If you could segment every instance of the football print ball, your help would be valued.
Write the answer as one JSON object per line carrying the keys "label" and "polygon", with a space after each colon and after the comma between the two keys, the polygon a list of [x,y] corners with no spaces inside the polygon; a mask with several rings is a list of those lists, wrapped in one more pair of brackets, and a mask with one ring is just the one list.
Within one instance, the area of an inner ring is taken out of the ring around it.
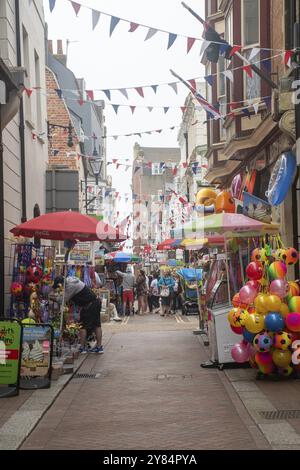
{"label": "football print ball", "polygon": [[273,342],[273,346],[278,349],[285,350],[287,350],[292,343],[292,335],[284,331],[283,331],[276,333],[274,336]]}
{"label": "football print ball", "polygon": [[268,333],[264,332],[263,332],[256,335],[253,341],[253,345],[255,349],[259,352],[266,352],[270,350],[273,344],[273,342],[272,338]]}

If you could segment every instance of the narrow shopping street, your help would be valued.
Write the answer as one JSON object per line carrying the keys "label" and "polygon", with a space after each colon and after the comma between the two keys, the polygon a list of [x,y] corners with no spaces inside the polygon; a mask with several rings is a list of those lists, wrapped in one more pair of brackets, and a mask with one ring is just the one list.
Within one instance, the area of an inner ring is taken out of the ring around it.
{"label": "narrow shopping street", "polygon": [[[126,317],[121,324],[104,324],[105,355],[88,355],[78,372],[66,386],[23,445],[22,449],[227,449],[256,449],[269,447],[262,435],[255,427],[231,386],[226,380],[223,371],[201,369],[199,364],[207,359],[207,353],[198,336],[192,334],[197,325],[197,318],[180,316],[165,318],[153,315]],[[97,375],[93,377],[80,378],[78,374]]]}

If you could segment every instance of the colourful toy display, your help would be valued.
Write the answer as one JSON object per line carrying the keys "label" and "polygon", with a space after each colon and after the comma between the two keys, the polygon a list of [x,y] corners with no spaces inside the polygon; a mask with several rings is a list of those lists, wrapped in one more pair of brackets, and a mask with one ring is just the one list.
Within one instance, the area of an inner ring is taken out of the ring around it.
{"label": "colourful toy display", "polygon": [[234,296],[232,300],[234,307],[229,313],[228,318],[230,325],[237,328],[237,335],[239,329],[242,329],[242,341],[234,345],[231,352],[234,361],[240,363],[248,361],[252,367],[257,368],[260,375],[275,375],[279,377],[288,377],[300,370],[298,356],[293,343],[300,338],[300,288],[297,282],[286,280],[287,265],[293,265],[299,257],[298,252],[293,248],[287,248],[282,247],[272,251],[270,246],[265,244],[264,248],[255,248],[251,255],[251,260],[246,269],[247,279],[244,286]]}
{"label": "colourful toy display", "polygon": [[221,191],[217,196],[215,201],[215,205],[216,213],[223,213],[221,212],[230,213],[235,213],[235,202],[230,191]]}
{"label": "colourful toy display", "polygon": [[272,172],[267,193],[268,200],[271,205],[275,206],[279,205],[283,202],[292,183],[295,175],[296,165],[296,157],[294,153],[290,152],[284,152],[281,156],[277,161]]}

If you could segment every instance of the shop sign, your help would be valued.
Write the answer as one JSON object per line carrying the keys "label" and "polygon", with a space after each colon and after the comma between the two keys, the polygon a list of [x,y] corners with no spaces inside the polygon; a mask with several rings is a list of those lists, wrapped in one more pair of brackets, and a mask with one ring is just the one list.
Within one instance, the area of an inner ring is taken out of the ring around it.
{"label": "shop sign", "polygon": [[3,385],[15,386],[16,388],[10,387],[10,391],[4,389],[2,394],[0,391],[0,396],[17,395],[19,387],[19,379],[22,336],[22,326],[18,320],[10,320],[2,319],[0,322],[0,384]]}
{"label": "shop sign", "polygon": [[70,261],[80,262],[84,263],[90,261],[91,257],[91,246],[90,242],[78,242],[72,250],[70,256]]}
{"label": "shop sign", "polygon": [[21,377],[20,388],[32,389],[33,388],[46,388],[50,387],[53,349],[53,329],[51,325],[37,325],[25,326],[23,332],[22,356],[21,361]]}

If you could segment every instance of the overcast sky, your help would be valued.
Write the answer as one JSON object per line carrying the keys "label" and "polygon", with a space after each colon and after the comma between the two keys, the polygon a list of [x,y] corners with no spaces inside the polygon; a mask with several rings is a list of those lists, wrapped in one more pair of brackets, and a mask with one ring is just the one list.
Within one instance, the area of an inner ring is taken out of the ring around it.
{"label": "overcast sky", "polygon": [[[59,39],[77,41],[69,44],[68,57],[68,66],[78,78],[85,77],[87,89],[97,89],[122,88],[149,85],[176,81],[169,71],[170,67],[186,79],[203,76],[204,70],[200,62],[201,41],[196,41],[190,52],[186,55],[186,38],[179,37],[168,51],[168,37],[166,33],[159,32],[151,39],[144,41],[148,29],[140,27],[133,33],[128,32],[129,24],[120,21],[109,38],[110,17],[102,15],[96,28],[92,31],[91,11],[82,7],[77,18],[70,2],[66,0],[57,0],[55,10],[50,14],[48,0],[44,0],[45,13],[49,31],[49,39]],[[180,0],[79,0],[80,3],[118,17],[175,33],[201,38],[203,29],[200,23],[186,10],[182,6]],[[180,109],[170,109],[165,115],[162,109],[151,111],[136,108],[133,116],[129,108],[120,107],[117,116],[111,106],[107,106],[105,112],[108,135],[126,134],[139,131],[166,128],[180,125],[182,113]],[[140,145],[159,147],[177,146],[177,130],[139,137],[123,137],[116,140],[110,138],[107,142],[107,159],[117,158],[124,159],[128,158],[132,161],[133,147],[136,140]],[[145,89],[145,98],[140,98],[135,90],[130,91],[128,100],[117,91],[112,92],[111,102],[118,104],[165,106],[182,106],[187,95],[187,89],[182,85],[178,85],[178,97],[169,86],[158,87],[156,96],[152,89]],[[130,192],[131,168],[126,173],[123,166],[116,171],[109,165],[109,173],[113,175],[113,185],[122,193]],[[186,0],[186,3],[204,17],[204,0]],[[102,92],[97,92],[94,97],[110,103]],[[121,211],[127,215],[128,210],[122,202]]]}

